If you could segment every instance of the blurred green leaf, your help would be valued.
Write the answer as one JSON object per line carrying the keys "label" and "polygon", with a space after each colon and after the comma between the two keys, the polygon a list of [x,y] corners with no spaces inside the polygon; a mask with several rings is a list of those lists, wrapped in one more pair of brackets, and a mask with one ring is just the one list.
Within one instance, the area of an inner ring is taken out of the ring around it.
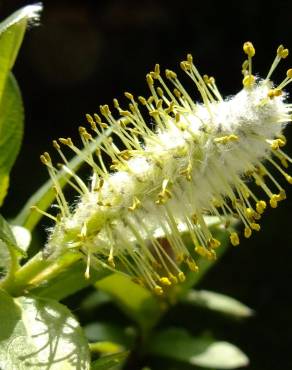
{"label": "blurred green leaf", "polygon": [[86,324],[84,328],[85,334],[89,341],[93,342],[106,341],[119,344],[123,346],[128,348],[133,345],[133,342],[136,334],[134,328],[130,327],[123,327],[116,324],[109,323],[93,322],[94,323]]}
{"label": "blurred green leaf", "polygon": [[66,370],[74,369],[85,370],[90,368],[90,357],[88,345],[82,330],[76,320],[68,309],[57,302],[51,300],[37,299],[29,297],[21,297],[13,299],[5,293],[0,292],[0,318],[1,322],[0,341],[0,368],[7,369],[21,369],[28,368],[32,370],[48,369],[53,370],[68,369]]}
{"label": "blurred green leaf", "polygon": [[254,313],[254,311],[242,303],[235,299],[231,297],[225,295],[210,291],[204,290],[190,290],[183,299],[183,302],[186,303],[205,308],[222,313],[226,315],[231,316],[238,318],[244,318],[252,316]]}
{"label": "blurred green leaf", "polygon": [[156,324],[157,320],[160,316],[162,311],[165,307],[150,291],[132,282],[130,277],[118,273],[114,273],[96,283],[96,287],[109,294],[125,314],[131,319],[137,322],[144,333],[146,333]]}
{"label": "blurred green leaf", "polygon": [[106,355],[115,353],[119,353],[123,351],[124,350],[124,346],[122,346],[119,344],[113,342],[107,341],[98,341],[100,342],[93,343],[89,343],[89,347],[92,354]]}
{"label": "blurred green leaf", "polygon": [[119,353],[106,356],[99,359],[95,361],[91,364],[91,370],[114,370],[120,368],[119,365],[122,365],[124,361],[125,361],[129,354],[129,352],[128,351],[124,351]]}
{"label": "blurred green leaf", "polygon": [[[36,206],[43,211],[47,210],[54,200],[55,198],[55,193],[53,189],[53,184],[51,180],[48,180],[30,197],[20,212],[17,216],[13,221],[13,224],[19,225],[23,226],[29,230],[32,231],[42,217],[40,213],[34,210],[30,210],[32,206]],[[74,156],[67,166],[74,172],[78,171],[78,170],[84,162],[83,156]],[[104,133],[104,134],[96,138],[94,143],[89,146],[90,151],[94,152],[98,146],[102,143],[103,140],[111,134],[113,128],[108,128]],[[61,187],[65,186],[69,178],[69,174],[64,171],[60,171],[57,176],[56,176]],[[82,152],[87,152],[89,148],[85,148]]]}
{"label": "blurred green leaf", "polygon": [[110,296],[106,293],[102,291],[94,291],[89,294],[89,295],[85,297],[81,303],[81,310],[83,310],[87,312],[95,309],[104,304],[111,302],[111,300]]}
{"label": "blurred green leaf", "polygon": [[221,369],[234,369],[239,367],[248,366],[249,361],[246,355],[234,345],[227,342],[215,341],[211,339],[202,337],[194,337],[189,334],[184,329],[174,328],[169,328],[156,333],[149,342],[148,351],[151,354],[170,358],[198,366],[203,367]]}

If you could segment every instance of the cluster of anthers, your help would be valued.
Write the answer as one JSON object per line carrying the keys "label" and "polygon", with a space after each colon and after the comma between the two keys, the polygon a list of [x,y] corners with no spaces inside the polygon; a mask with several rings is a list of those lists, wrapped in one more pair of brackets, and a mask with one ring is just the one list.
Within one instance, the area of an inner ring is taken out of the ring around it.
{"label": "cluster of anthers", "polygon": [[[106,264],[109,268],[129,273],[138,282],[152,289],[159,296],[170,286],[185,279],[183,271],[186,265],[192,271],[198,271],[196,260],[198,256],[214,259],[220,243],[212,234],[204,218],[205,214],[217,216],[229,228],[227,220],[232,216],[241,220],[244,226],[244,236],[249,239],[253,230],[260,231],[259,220],[268,204],[273,208],[286,197],[285,191],[266,166],[270,164],[291,184],[292,177],[284,171],[292,159],[281,150],[287,141],[281,132],[291,117],[292,105],[285,102],[286,94],[282,89],[292,81],[292,69],[287,70],[287,77],[277,86],[272,83],[271,76],[280,61],[288,56],[288,50],[281,45],[266,77],[262,79],[252,74],[252,59],[256,52],[250,41],[242,46],[247,59],[243,64],[243,89],[235,95],[224,100],[216,86],[214,78],[199,73],[190,54],[180,65],[183,71],[191,78],[202,98],[202,103],[194,102],[179,80],[175,72],[166,69],[165,76],[173,88],[165,83],[158,64],[146,77],[150,92],[149,99],[139,96],[136,100],[131,93],[124,93],[130,102],[127,110],[122,108],[116,98],[113,102],[117,117],[111,111],[108,105],[99,106],[101,115],[86,115],[92,133],[84,127],[78,128],[84,148],[82,152],[69,138],[61,138],[53,143],[63,162],[60,168],[68,174],[67,182],[80,196],[75,206],[69,206],[58,180],[59,169],[54,165],[48,152],[42,155],[41,160],[47,167],[54,186],[59,214],[55,216],[42,212],[57,223],[51,231],[47,246],[49,254],[65,248],[74,248],[83,252],[87,259],[86,275],[89,276],[89,265]],[[69,168],[67,160],[61,147],[66,146],[93,168],[89,186]],[[189,250],[184,244],[181,233],[182,228],[187,231],[194,245],[194,250]],[[110,127],[112,134],[101,141],[93,154],[91,148],[97,140]],[[238,233],[230,229],[230,241],[235,247],[240,241]],[[114,143],[112,136],[116,136],[123,145],[122,149]],[[253,181],[258,187],[260,192],[254,190]],[[259,194],[267,195],[268,203]]]}

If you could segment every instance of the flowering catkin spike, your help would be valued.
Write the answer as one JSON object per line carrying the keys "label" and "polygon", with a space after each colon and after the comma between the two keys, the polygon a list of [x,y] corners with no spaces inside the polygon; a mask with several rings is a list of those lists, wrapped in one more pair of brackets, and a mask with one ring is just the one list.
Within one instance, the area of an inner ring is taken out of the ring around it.
{"label": "flowering catkin spike", "polygon": [[[286,93],[282,90],[292,79],[292,71],[288,70],[286,78],[278,86],[273,84],[270,77],[280,60],[288,56],[288,50],[282,46],[278,48],[276,58],[266,78],[262,79],[253,76],[251,61],[256,49],[249,41],[242,48],[249,59],[243,65],[243,89],[231,98],[223,100],[213,77],[201,76],[190,54],[180,67],[193,81],[202,98],[202,103],[195,103],[174,72],[166,69],[165,74],[169,84],[164,81],[158,64],[146,77],[151,94],[149,98],[139,97],[137,101],[132,93],[126,92],[125,96],[130,101],[128,109],[123,109],[115,98],[114,107],[118,114],[117,118],[108,105],[100,106],[101,115],[85,115],[91,130],[98,138],[108,126],[123,145],[122,149],[116,145],[112,137],[101,142],[94,158],[88,146],[96,140],[84,127],[80,127],[79,132],[85,150],[81,151],[70,138],[61,138],[53,143],[63,162],[62,169],[68,173],[69,183],[79,194],[79,200],[73,208],[68,205],[58,180],[57,170],[47,152],[42,155],[41,160],[47,167],[53,182],[60,213],[52,230],[47,245],[48,254],[60,253],[65,248],[77,248],[85,254],[88,262],[85,276],[89,277],[89,264],[106,264],[109,268],[128,272],[135,280],[160,295],[172,285],[185,280],[183,271],[186,266],[192,271],[198,271],[196,259],[201,256],[210,260],[216,258],[216,250],[221,243],[214,238],[204,219],[204,215],[216,215],[229,228],[228,217],[234,216],[242,221],[244,228],[243,235],[247,238],[260,229],[259,221],[268,204],[274,209],[286,196],[285,191],[266,165],[270,163],[283,178],[292,184],[292,177],[284,171],[292,159],[281,150],[287,141],[281,131],[291,119],[292,104],[286,104]],[[68,162],[60,144],[68,147],[93,169],[89,188],[81,178],[67,167]],[[187,230],[194,245],[193,250],[189,250],[184,244],[181,234],[182,230]],[[230,229],[230,243],[236,247],[240,241],[240,236]],[[149,116],[146,120],[141,110],[148,110]],[[252,179],[258,187],[259,191],[250,186]],[[155,130],[150,130],[150,123],[155,123]],[[108,158],[112,161],[109,167],[106,163]],[[264,194],[268,202],[261,198]]]}

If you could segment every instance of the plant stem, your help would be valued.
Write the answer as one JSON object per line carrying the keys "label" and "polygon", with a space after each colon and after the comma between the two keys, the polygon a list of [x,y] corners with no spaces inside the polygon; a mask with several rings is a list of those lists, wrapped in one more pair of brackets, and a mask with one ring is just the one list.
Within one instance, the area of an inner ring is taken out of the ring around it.
{"label": "plant stem", "polygon": [[11,279],[0,284],[0,288],[5,289],[10,295],[17,296],[30,292],[28,291],[46,283],[53,278],[81,259],[83,255],[78,252],[68,251],[55,259],[49,258],[44,258],[42,252],[38,253],[32,258],[16,272],[13,280]]}

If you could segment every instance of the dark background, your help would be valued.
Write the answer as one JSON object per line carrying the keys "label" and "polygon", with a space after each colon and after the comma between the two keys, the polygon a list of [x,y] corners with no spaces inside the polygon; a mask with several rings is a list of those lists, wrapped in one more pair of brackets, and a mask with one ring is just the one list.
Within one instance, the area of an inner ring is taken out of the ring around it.
{"label": "dark background", "polygon": [[[241,64],[243,60],[242,42],[252,40],[256,48],[254,68],[261,76],[266,74],[273,59],[277,46],[281,43],[292,49],[292,5],[287,1],[261,2],[247,2],[193,1],[189,0],[181,1],[69,1],[59,0],[55,1],[44,1],[44,9],[40,27],[30,30],[27,34],[14,71],[22,90],[26,114],[25,134],[22,150],[11,175],[11,186],[4,210],[4,215],[12,217],[32,192],[48,178],[46,172],[39,162],[39,156],[44,150],[51,149],[50,141],[60,136],[77,138],[77,127],[84,122],[84,113],[97,111],[100,104],[111,103],[113,97],[122,98],[125,90],[138,95],[146,95],[147,89],[144,76],[158,61],[162,67],[179,70],[179,63],[188,52],[192,53],[201,72],[214,75],[220,90],[225,96],[235,93],[241,88]],[[241,300],[256,311],[256,317],[240,324],[211,319],[202,326],[212,325],[218,338],[233,341],[248,354],[251,360],[250,370],[265,370],[292,369],[292,294],[291,290],[292,280],[292,194],[285,183],[289,198],[276,209],[268,211],[263,218],[262,231],[243,243],[239,248],[230,250],[202,283],[201,287],[223,292]],[[192,311],[178,306],[165,320],[173,325],[184,324],[195,331],[198,324]],[[0,1],[0,14],[1,20],[22,5],[30,3],[25,1]],[[281,81],[292,57],[284,62],[275,75],[276,82]],[[286,135],[292,139],[292,131],[288,126]],[[292,155],[291,139],[287,149]]]}

